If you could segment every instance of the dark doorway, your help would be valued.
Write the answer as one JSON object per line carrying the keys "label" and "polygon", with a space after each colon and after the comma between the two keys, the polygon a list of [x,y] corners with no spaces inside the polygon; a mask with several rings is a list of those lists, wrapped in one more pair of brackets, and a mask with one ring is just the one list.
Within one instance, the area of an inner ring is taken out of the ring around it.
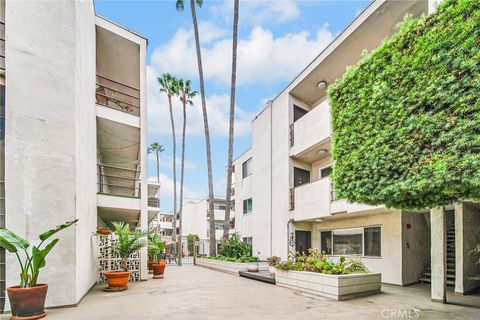
{"label": "dark doorway", "polygon": [[310,172],[307,170],[302,169],[294,167],[294,187],[296,187],[302,184],[309,183],[310,181]]}
{"label": "dark doorway", "polygon": [[308,254],[308,249],[312,248],[311,247],[311,232],[309,231],[302,231],[296,230],[295,233],[295,250],[301,254],[303,253]]}
{"label": "dark doorway", "polygon": [[294,105],[294,122],[295,122],[308,113],[308,111],[304,109],[299,107],[296,105]]}

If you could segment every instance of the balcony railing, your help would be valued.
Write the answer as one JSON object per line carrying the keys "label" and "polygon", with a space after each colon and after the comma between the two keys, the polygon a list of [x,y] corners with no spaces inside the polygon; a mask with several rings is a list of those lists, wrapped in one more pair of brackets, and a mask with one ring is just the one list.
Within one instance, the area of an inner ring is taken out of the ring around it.
{"label": "balcony railing", "polygon": [[139,90],[113,80],[97,75],[96,78],[96,102],[101,105],[138,116],[140,115],[140,92]]}
{"label": "balcony railing", "polygon": [[294,210],[295,208],[295,188],[291,188],[289,194],[290,211]]}
{"label": "balcony railing", "polygon": [[116,166],[104,164],[98,164],[97,167],[98,170],[97,175],[97,193],[106,194],[117,196],[134,197],[140,197],[140,182],[138,178],[138,170],[123,168]]}
{"label": "balcony railing", "polygon": [[150,207],[154,207],[159,208],[160,206],[160,199],[156,198],[152,197],[154,198],[149,198],[148,201],[148,206]]}
{"label": "balcony railing", "polygon": [[294,144],[294,123],[292,123],[289,128],[289,134],[290,146],[291,148]]}

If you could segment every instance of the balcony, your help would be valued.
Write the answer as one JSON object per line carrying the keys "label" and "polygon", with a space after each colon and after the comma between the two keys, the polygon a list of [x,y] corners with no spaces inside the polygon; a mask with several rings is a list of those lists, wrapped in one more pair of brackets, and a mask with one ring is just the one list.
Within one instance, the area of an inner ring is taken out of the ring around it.
{"label": "balcony", "polygon": [[104,164],[98,164],[99,171],[97,174],[97,193],[116,196],[140,198],[140,184],[138,179],[136,178],[137,170],[123,168],[116,166]]}
{"label": "balcony", "polygon": [[140,92],[139,90],[108,78],[97,75],[96,78],[96,103],[103,106],[107,107],[137,116],[140,116]]}
{"label": "balcony", "polygon": [[325,100],[291,125],[289,137],[290,141],[290,156],[296,156],[308,149],[327,139],[331,136],[331,123],[330,106],[327,99]]}
{"label": "balcony", "polygon": [[153,197],[154,198],[149,198],[148,201],[148,207],[160,208],[158,207],[160,207],[160,199]]}
{"label": "balcony", "polygon": [[330,178],[325,178],[298,186],[294,189],[293,196],[293,203],[291,202],[294,208],[294,217],[295,221],[310,220],[328,216],[330,215],[330,208],[331,182]]}

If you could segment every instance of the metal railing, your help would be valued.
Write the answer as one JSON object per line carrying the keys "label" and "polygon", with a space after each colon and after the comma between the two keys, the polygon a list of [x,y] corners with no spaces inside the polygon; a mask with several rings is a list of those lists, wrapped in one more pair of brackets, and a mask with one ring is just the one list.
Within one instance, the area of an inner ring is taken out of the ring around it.
{"label": "metal railing", "polygon": [[289,128],[289,134],[290,140],[289,138],[290,143],[290,147],[292,147],[294,144],[294,123],[292,123]]}
{"label": "metal railing", "polygon": [[140,90],[131,87],[113,80],[97,75],[96,78],[96,103],[110,108],[139,116],[140,114]]}
{"label": "metal railing", "polygon": [[295,188],[290,188],[289,199],[290,207],[290,211],[294,210],[295,208]]}
{"label": "metal railing", "polygon": [[160,199],[153,197],[152,198],[148,198],[148,206],[150,207],[154,207],[159,208],[160,206]]}
{"label": "metal railing", "polygon": [[331,202],[338,200],[340,200],[337,197],[334,187],[333,183],[333,179],[331,178],[330,178],[330,198]]}
{"label": "metal railing", "polygon": [[124,168],[112,165],[104,164],[97,164],[97,193],[106,194],[117,196],[132,197],[140,198],[140,183],[138,176],[139,171],[134,169]]}

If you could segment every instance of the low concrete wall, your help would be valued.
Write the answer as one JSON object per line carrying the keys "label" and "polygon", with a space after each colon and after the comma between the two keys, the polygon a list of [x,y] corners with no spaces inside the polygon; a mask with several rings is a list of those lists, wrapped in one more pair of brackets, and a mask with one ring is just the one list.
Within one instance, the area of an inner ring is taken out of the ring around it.
{"label": "low concrete wall", "polygon": [[342,275],[335,275],[301,271],[286,271],[276,270],[275,275],[276,284],[282,286],[308,293],[326,297],[336,300],[344,300],[356,297],[368,295],[380,292],[381,286],[381,273],[352,274]]}
{"label": "low concrete wall", "polygon": [[[195,265],[207,268],[218,271],[220,271],[236,275],[238,276],[240,271],[247,271],[249,263],[244,263],[224,261],[211,259],[200,258],[196,258]],[[260,271],[268,270],[268,262],[258,262]]]}

